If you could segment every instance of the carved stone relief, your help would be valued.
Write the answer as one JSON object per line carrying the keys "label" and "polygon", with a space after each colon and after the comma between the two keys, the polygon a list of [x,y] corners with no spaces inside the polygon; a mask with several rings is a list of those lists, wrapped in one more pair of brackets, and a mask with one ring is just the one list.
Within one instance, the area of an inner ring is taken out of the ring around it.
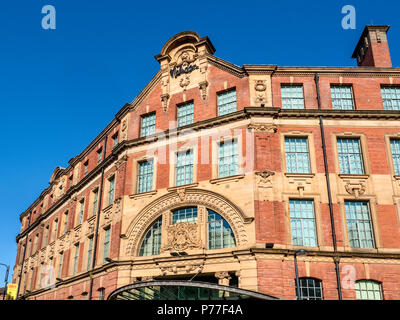
{"label": "carved stone relief", "polygon": [[360,197],[359,196],[364,194],[366,190],[366,186],[364,182],[355,183],[347,182],[345,186],[346,191],[351,195],[352,195],[356,198]]}
{"label": "carved stone relief", "polygon": [[277,127],[275,124],[271,123],[259,123],[253,122],[248,125],[248,129],[252,130],[254,132],[270,133],[274,133],[277,132]]}
{"label": "carved stone relief", "polygon": [[199,227],[197,223],[182,222],[177,224],[169,225],[167,229],[168,236],[168,240],[166,245],[161,249],[162,252],[167,251],[177,251],[177,252],[195,248],[202,248],[203,246],[201,240],[199,236]]}

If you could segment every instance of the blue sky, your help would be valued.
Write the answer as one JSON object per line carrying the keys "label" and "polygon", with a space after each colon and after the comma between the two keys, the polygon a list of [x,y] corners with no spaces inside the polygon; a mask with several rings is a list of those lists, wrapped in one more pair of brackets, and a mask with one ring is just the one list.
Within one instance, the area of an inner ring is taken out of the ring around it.
{"label": "blue sky", "polygon": [[[350,58],[365,24],[391,24],[388,36],[393,66],[400,67],[400,23],[398,17],[400,6],[399,1],[310,1],[207,1],[143,1],[139,4],[134,1],[59,1],[58,0],[2,1],[0,8],[0,89],[1,127],[3,135],[0,162],[0,191],[1,209],[0,238],[0,262],[14,266],[16,251],[15,239],[20,229],[19,216],[40,194],[48,185],[51,173],[58,166],[67,167],[69,159],[78,154],[113,118],[116,112],[127,102],[131,102],[157,71],[159,66],[154,57],[171,36],[185,30],[194,30],[201,36],[209,36],[216,49],[216,56],[236,64],[275,64],[283,66],[356,66],[356,61]],[[341,8],[348,3],[356,8],[356,30],[344,30],[341,26],[342,17]],[[45,30],[41,28],[42,7],[49,4],[56,8],[56,30]],[[0,287],[4,278],[4,268],[0,268]]]}

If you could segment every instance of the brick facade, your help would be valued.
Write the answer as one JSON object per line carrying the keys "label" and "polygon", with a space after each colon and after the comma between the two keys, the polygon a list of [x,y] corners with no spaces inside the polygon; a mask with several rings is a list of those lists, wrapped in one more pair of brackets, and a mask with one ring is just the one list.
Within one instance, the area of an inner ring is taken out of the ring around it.
{"label": "brick facade", "polygon": [[[17,238],[18,248],[13,281],[20,284],[18,296],[29,299],[98,299],[102,288],[106,298],[113,290],[137,281],[191,277],[198,272],[212,276],[225,270],[238,277],[239,287],[286,299],[296,299],[294,257],[296,250],[304,248],[309,253],[297,257],[299,276],[322,280],[323,299],[339,299],[335,261],[338,261],[342,299],[356,299],[354,280],[372,280],[380,283],[384,299],[400,299],[400,177],[395,174],[389,139],[400,139],[400,112],[384,110],[381,85],[400,86],[400,69],[391,67],[385,28],[368,27],[361,38],[385,30],[383,41],[363,49],[367,50],[361,67],[350,68],[284,67],[265,65],[235,66],[214,56],[215,49],[207,37],[201,38],[194,32],[183,32],[170,39],[156,58],[160,63],[160,70],[132,103],[124,105],[114,119],[83,152],[70,160],[68,168],[56,168],[51,176],[50,185],[20,217],[21,231]],[[365,201],[369,205],[374,241],[374,248],[355,248],[350,244],[345,209],[346,201]],[[293,244],[289,206],[289,201],[298,199],[313,200],[317,246],[298,246]],[[173,249],[164,249],[171,244],[171,211],[196,205],[199,214],[195,225],[197,240],[185,233],[185,258],[172,256]],[[236,246],[232,248],[207,249],[207,210],[214,210],[228,222],[235,236]],[[341,174],[336,143],[338,137],[357,138],[360,142],[364,174]],[[289,173],[286,167],[285,137],[307,137],[310,173]],[[218,174],[218,145],[233,138],[238,142],[238,174],[222,178]],[[175,186],[175,152],[187,148],[193,149],[193,184],[182,186]],[[146,231],[160,216],[162,220],[161,252],[154,256],[140,256],[138,252]],[[302,85],[305,109],[300,110],[285,109],[282,103],[281,84]],[[333,110],[331,85],[351,85],[355,109],[343,111]],[[154,163],[152,191],[138,193],[138,163],[151,158]],[[236,112],[219,116],[217,110],[217,94],[236,89]],[[193,123],[177,130],[177,107],[188,100],[194,102]],[[149,137],[140,137],[142,115],[156,113],[155,134]],[[175,77],[169,71],[175,66],[184,64],[198,67]],[[108,261],[103,258],[106,229],[110,229]],[[75,249],[79,243],[79,251],[74,275]],[[325,169],[323,144],[326,148],[328,173]],[[82,199],[84,204],[82,222],[79,223]],[[65,215],[68,211],[67,231],[64,235]],[[58,276],[61,253],[63,257],[62,270]],[[98,151],[106,153],[98,163]],[[329,177],[330,203],[328,193],[326,173]],[[114,146],[113,139],[118,134],[118,145]],[[216,282],[226,283],[226,279],[217,278]],[[360,41],[355,52],[355,59],[360,49]],[[325,138],[321,137],[321,120]],[[95,190],[101,195],[95,200]],[[50,232],[46,243],[47,226]],[[85,176],[85,163],[89,170]],[[57,235],[54,234],[57,219]]]}

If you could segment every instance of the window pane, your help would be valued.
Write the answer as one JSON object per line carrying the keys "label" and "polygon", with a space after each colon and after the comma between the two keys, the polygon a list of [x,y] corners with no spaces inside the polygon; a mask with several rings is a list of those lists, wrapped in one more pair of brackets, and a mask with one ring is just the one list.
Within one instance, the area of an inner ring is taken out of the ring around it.
{"label": "window pane", "polygon": [[236,90],[232,90],[225,92],[217,95],[218,115],[219,116],[237,111],[236,98]]}
{"label": "window pane", "polygon": [[231,141],[227,141],[219,143],[218,166],[218,173],[219,177],[225,177],[239,174],[238,173],[238,149],[237,140],[233,140]]}
{"label": "window pane", "polygon": [[303,138],[285,137],[285,149],[286,157],[287,173],[310,173],[310,166],[308,144],[308,138]]}
{"label": "window pane", "polygon": [[[299,281],[300,297],[297,298],[300,300],[323,300],[322,289],[322,281],[317,279],[311,278],[300,278]],[[297,293],[297,284],[295,281],[296,289],[296,295]]]}
{"label": "window pane", "polygon": [[153,160],[147,160],[149,161],[144,161],[139,163],[138,188],[137,186],[138,193],[147,192],[152,190],[153,188]]}
{"label": "window pane", "polygon": [[315,223],[314,208],[314,204],[312,200],[289,200],[289,206],[291,226],[292,237],[292,241],[293,245],[304,246],[317,246],[317,241]]}
{"label": "window pane", "polygon": [[372,223],[370,217],[369,206],[368,202],[362,201],[345,201],[345,208],[347,224],[350,246],[353,248],[374,248],[374,237],[372,227]]}
{"label": "window pane", "polygon": [[110,228],[109,228],[105,230],[104,246],[103,257],[103,263],[107,262],[106,261],[105,259],[109,256],[109,252],[110,238]]}
{"label": "window pane", "polygon": [[187,150],[189,151],[182,152],[177,154],[176,175],[176,185],[178,186],[192,183],[193,181],[193,154],[192,150]]}
{"label": "window pane", "polygon": [[161,243],[161,234],[162,220],[160,217],[149,229],[145,235],[140,248],[139,255],[140,256],[146,256],[157,255],[160,253]]}
{"label": "window pane", "polygon": [[339,158],[340,172],[343,174],[364,174],[363,162],[360,144],[360,140],[357,138],[338,138],[337,140],[338,154]]}
{"label": "window pane", "polygon": [[141,137],[147,136],[155,133],[155,125],[156,115],[154,112],[153,114],[147,115],[142,117],[141,132]]}
{"label": "window pane", "polygon": [[301,85],[282,85],[281,87],[282,103],[282,108],[291,109],[304,109],[304,105],[303,86]]}
{"label": "window pane", "polygon": [[208,209],[208,248],[212,249],[231,248],[236,246],[236,243],[233,231],[227,221],[218,214],[212,210]]}
{"label": "window pane", "polygon": [[172,224],[174,224],[182,222],[196,222],[197,220],[197,207],[192,207],[188,208],[184,208],[173,211],[172,218]]}
{"label": "window pane", "polygon": [[375,281],[369,280],[360,280],[355,282],[356,298],[358,300],[381,300],[383,299],[382,294],[381,284]]}
{"label": "window pane", "polygon": [[395,175],[400,175],[400,139],[391,139],[390,141],[392,157],[393,159],[393,163],[394,167]]}
{"label": "window pane", "polygon": [[353,98],[352,87],[350,86],[331,86],[331,92],[333,109],[346,110],[350,110],[354,109],[354,103]]}
{"label": "window pane", "polygon": [[178,106],[177,111],[177,117],[178,127],[184,126],[190,124],[192,124],[194,120],[194,106],[193,102],[190,102],[185,104]]}
{"label": "window pane", "polygon": [[383,86],[381,89],[382,97],[385,111],[386,110],[400,110],[400,86]]}

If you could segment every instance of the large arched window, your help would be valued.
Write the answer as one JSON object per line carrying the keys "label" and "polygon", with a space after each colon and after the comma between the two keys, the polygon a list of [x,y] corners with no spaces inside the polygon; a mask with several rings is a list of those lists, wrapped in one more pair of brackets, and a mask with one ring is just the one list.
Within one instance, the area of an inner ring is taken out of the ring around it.
{"label": "large arched window", "polygon": [[149,228],[145,235],[140,247],[139,256],[146,256],[157,255],[160,253],[161,243],[161,236],[162,218],[160,217],[159,219],[155,221],[153,225]]}
{"label": "large arched window", "polygon": [[359,280],[355,282],[356,298],[358,300],[382,300],[383,298],[381,285],[379,282],[371,280]]}
{"label": "large arched window", "polygon": [[208,249],[212,249],[231,248],[236,246],[235,238],[233,231],[227,221],[218,214],[212,210],[208,209]]}

